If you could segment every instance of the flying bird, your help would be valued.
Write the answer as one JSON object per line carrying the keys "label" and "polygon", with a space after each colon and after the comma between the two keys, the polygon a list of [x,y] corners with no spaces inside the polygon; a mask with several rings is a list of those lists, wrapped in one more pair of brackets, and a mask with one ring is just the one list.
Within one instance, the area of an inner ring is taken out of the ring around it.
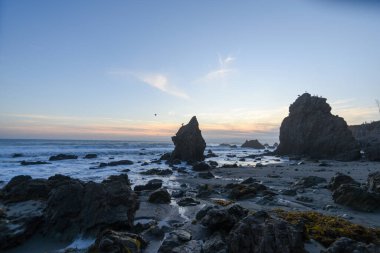
{"label": "flying bird", "polygon": [[154,115],[155,116],[157,116],[156,112]]}

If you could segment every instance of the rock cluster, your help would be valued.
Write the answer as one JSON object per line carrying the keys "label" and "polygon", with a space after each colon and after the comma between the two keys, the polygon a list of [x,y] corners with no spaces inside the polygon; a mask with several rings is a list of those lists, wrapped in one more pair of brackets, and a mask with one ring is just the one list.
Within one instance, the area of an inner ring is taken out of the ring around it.
{"label": "rock cluster", "polygon": [[[131,190],[129,180],[126,174],[112,176],[100,183],[90,182],[86,183],[66,176],[56,175],[46,179],[33,179],[29,176],[18,176],[13,178],[1,191],[0,195],[7,208],[0,222],[0,249],[15,246],[32,235],[39,231],[62,240],[71,240],[79,234],[88,235],[95,235],[105,229],[120,229],[127,230],[132,229],[135,213],[139,206],[137,195]],[[12,216],[12,209],[24,210],[23,218]]]}
{"label": "rock cluster", "polygon": [[305,93],[299,96],[293,104],[289,107],[289,115],[283,121],[280,128],[280,143],[276,151],[277,154],[284,155],[308,156],[314,158],[324,158],[342,160],[355,160],[360,158],[360,149],[357,143],[343,118],[331,114],[331,108],[324,98]]}
{"label": "rock cluster", "polygon": [[187,125],[182,126],[178,131],[175,136],[171,137],[175,147],[174,151],[171,154],[171,161],[178,159],[182,161],[192,162],[204,160],[204,151],[206,147],[206,143],[203,138],[201,134],[201,130],[199,129],[199,125],[196,117],[194,116]]}

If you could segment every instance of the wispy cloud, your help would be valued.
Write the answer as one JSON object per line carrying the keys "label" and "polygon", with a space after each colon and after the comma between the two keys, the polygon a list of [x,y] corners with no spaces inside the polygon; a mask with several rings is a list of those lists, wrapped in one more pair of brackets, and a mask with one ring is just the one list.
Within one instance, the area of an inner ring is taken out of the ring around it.
{"label": "wispy cloud", "polygon": [[189,99],[189,98],[188,94],[187,94],[169,81],[169,79],[166,75],[159,73],[136,72],[127,70],[121,70],[117,71],[111,71],[107,73],[109,74],[119,76],[132,77],[138,80],[143,83],[147,84],[165,93],[178,97],[185,99]]}
{"label": "wispy cloud", "polygon": [[231,66],[233,65],[233,64],[236,60],[236,58],[232,56],[222,57],[219,53],[218,55],[218,59],[219,67],[216,69],[212,70],[198,80],[199,81],[218,81],[222,80],[231,75],[237,72],[237,70]]}

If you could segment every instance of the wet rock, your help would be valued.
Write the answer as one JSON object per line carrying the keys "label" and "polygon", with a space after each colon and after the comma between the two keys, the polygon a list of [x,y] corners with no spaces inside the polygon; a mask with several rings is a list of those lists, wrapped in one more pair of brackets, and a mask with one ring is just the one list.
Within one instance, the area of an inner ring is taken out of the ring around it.
{"label": "wet rock", "polygon": [[35,165],[39,165],[50,164],[52,163],[41,161],[22,161],[21,160],[20,165],[24,166]]}
{"label": "wet rock", "polygon": [[293,184],[292,188],[296,189],[299,188],[309,188],[317,185],[322,183],[326,183],[327,182],[325,178],[320,177],[316,176],[306,176],[308,177],[304,177],[298,180]]}
{"label": "wet rock", "polygon": [[199,198],[206,198],[210,196],[214,191],[213,192],[213,188],[212,186],[208,184],[206,184],[198,186],[198,189],[196,197]]}
{"label": "wet rock", "polygon": [[345,237],[342,237],[337,240],[329,247],[325,250],[322,250],[321,253],[376,253],[380,252],[380,247],[379,245],[371,244],[366,244],[359,242],[353,240]]}
{"label": "wet rock", "polygon": [[215,177],[212,173],[208,171],[209,172],[206,172],[198,173],[198,177],[205,179],[211,179]]}
{"label": "wet rock", "polygon": [[370,173],[368,176],[367,182],[368,186],[368,190],[371,191],[378,193],[380,193],[380,171],[376,171],[378,172]]}
{"label": "wet rock", "polygon": [[215,161],[210,161],[212,160],[208,161],[209,165],[214,168],[218,166],[218,163]]}
{"label": "wet rock", "polygon": [[88,253],[142,253],[142,248],[146,247],[147,243],[141,236],[132,233],[124,232],[119,232],[111,230],[106,230],[99,234],[96,239],[95,243],[89,248]]}
{"label": "wet rock", "polygon": [[338,117],[331,114],[331,107],[326,103],[326,99],[308,94],[304,93],[289,107],[289,115],[283,121],[280,128],[280,143],[276,151],[277,155],[294,155],[309,156],[318,159],[323,158],[327,159],[350,160],[356,160],[361,157],[359,145],[357,143],[343,118]]}
{"label": "wet rock", "polygon": [[245,218],[235,225],[229,234],[228,245],[231,253],[257,253],[261,252],[282,253],[305,253],[304,244],[303,227],[297,227],[284,221],[272,218],[267,213],[260,211]]}
{"label": "wet rock", "polygon": [[0,251],[9,248],[16,246],[22,243],[27,239],[35,234],[39,226],[43,220],[43,212],[45,205],[43,202],[30,200],[30,201],[9,204],[7,207],[7,211],[5,211],[0,219]]}
{"label": "wet rock", "polygon": [[380,208],[380,194],[369,192],[365,189],[364,189],[357,185],[349,184],[342,184],[333,192],[333,196],[334,202],[342,205],[350,207],[356,210],[370,212],[376,210]]}
{"label": "wet rock", "polygon": [[170,159],[171,155],[171,154],[169,151],[168,153],[164,153],[160,158],[159,160],[163,161],[164,159],[165,161]]}
{"label": "wet rock", "polygon": [[257,182],[257,180],[251,177],[250,177],[246,179],[241,182],[241,184],[251,184]]}
{"label": "wet rock", "polygon": [[113,167],[111,166],[127,165],[132,165],[133,163],[132,161],[128,160],[121,160],[119,161],[114,161],[107,163],[101,163],[99,164],[99,168],[109,167],[109,166]]}
{"label": "wet rock", "polygon": [[220,167],[223,168],[238,168],[238,166],[235,162],[235,164],[224,164]]}
{"label": "wet rock", "polygon": [[221,234],[222,233],[216,232],[207,240],[206,240],[203,246],[203,249],[204,253],[226,253],[228,252],[227,247],[227,243],[226,245],[225,240]]}
{"label": "wet rock", "polygon": [[180,206],[195,206],[199,204],[200,204],[200,202],[190,197],[186,197],[184,198],[180,199],[182,200],[177,201],[177,204]]}
{"label": "wet rock", "polygon": [[150,179],[146,185],[137,185],[134,187],[134,191],[151,191],[156,190],[162,187],[162,180],[158,179],[152,179],[151,181]]}
{"label": "wet rock", "polygon": [[201,240],[192,240],[188,242],[187,242],[182,245],[176,247],[172,249],[172,253],[203,253],[202,247],[203,243]]}
{"label": "wet rock", "polygon": [[84,159],[93,159],[97,158],[97,154],[91,153],[90,154],[86,154],[84,157]]}
{"label": "wet rock", "polygon": [[180,229],[178,230],[176,230],[171,233],[175,234],[178,238],[178,240],[186,242],[191,240],[192,238],[192,236],[190,232],[186,230]]}
{"label": "wet rock", "polygon": [[208,150],[207,154],[205,158],[211,158],[218,157],[218,155],[216,155],[216,154],[211,151],[213,150]]}
{"label": "wet rock", "polygon": [[244,144],[242,144],[241,148],[248,148],[261,149],[265,149],[265,146],[260,143],[257,139],[253,140],[246,140]]}
{"label": "wet rock", "polygon": [[61,160],[76,159],[79,157],[75,155],[65,154],[57,154],[59,155],[51,156],[49,159],[49,161],[57,161]]}
{"label": "wet rock", "polygon": [[176,190],[172,192],[171,196],[174,198],[181,198],[185,195],[185,191],[181,190]]}
{"label": "wet rock", "polygon": [[54,188],[50,192],[45,211],[45,215],[44,232],[50,235],[64,239],[70,240],[79,234],[88,235],[94,235],[105,228],[130,229],[133,227],[134,216],[139,204],[136,194],[131,190],[129,180],[127,174],[122,174],[117,176],[112,176],[100,183],[91,182],[85,183],[78,180],[69,180]]}
{"label": "wet rock", "polygon": [[151,169],[147,171],[142,172],[139,174],[146,175],[155,175],[164,176],[173,174],[173,171],[169,169],[164,169],[162,170],[154,168],[155,169]]}
{"label": "wet rock", "polygon": [[361,185],[357,182],[351,177],[342,173],[338,172],[331,178],[331,179],[327,188],[333,191],[343,184],[350,184],[357,185]]}
{"label": "wet rock", "polygon": [[206,205],[206,206],[202,208],[202,209],[198,211],[195,218],[197,219],[195,220],[201,220],[207,213],[207,212],[213,208],[215,207],[208,205]]}
{"label": "wet rock", "polygon": [[229,198],[236,200],[246,199],[255,197],[257,194],[257,190],[256,188],[249,185],[240,184],[236,184],[231,190],[228,196],[229,196]]}
{"label": "wet rock", "polygon": [[23,157],[23,154],[21,153],[15,153],[14,154],[13,153],[11,157],[13,158],[16,158]]}
{"label": "wet rock", "polygon": [[196,171],[207,171],[211,169],[210,165],[204,162],[200,162],[193,165],[193,170]]}
{"label": "wet rock", "polygon": [[224,208],[214,207],[209,209],[201,220],[201,224],[208,228],[209,230],[214,231],[228,231],[240,220],[248,214],[248,210],[244,208],[239,205],[234,205],[228,208]]}
{"label": "wet rock", "polygon": [[171,197],[169,193],[166,189],[159,189],[155,191],[151,193],[151,194],[148,201],[152,203],[161,204],[165,204],[170,203],[171,199]]}
{"label": "wet rock", "polygon": [[283,189],[285,190],[281,190],[280,193],[281,194],[287,196],[295,196],[297,195],[297,191],[293,189]]}
{"label": "wet rock", "polygon": [[206,147],[206,143],[203,138],[200,131],[198,122],[196,117],[194,116],[187,125],[182,126],[178,131],[175,136],[172,137],[172,140],[175,146],[175,148],[171,155],[170,160],[178,159],[184,161],[190,162],[199,161],[204,161],[204,151]]}

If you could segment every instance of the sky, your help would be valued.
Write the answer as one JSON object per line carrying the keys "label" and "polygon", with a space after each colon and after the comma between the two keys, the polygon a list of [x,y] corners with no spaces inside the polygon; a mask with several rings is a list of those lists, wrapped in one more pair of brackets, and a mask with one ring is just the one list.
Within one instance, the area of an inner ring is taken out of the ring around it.
{"label": "sky", "polygon": [[240,142],[246,139],[256,139],[271,143],[278,141],[280,123],[288,114],[288,107],[298,96],[306,91],[314,95],[326,97],[334,115],[344,117],[348,124],[358,124],[380,119],[380,113],[375,101],[380,98],[380,1],[362,0],[271,0],[239,1],[226,0],[188,1],[76,0],[61,1],[0,0],[0,138],[95,139],[128,140],[160,140],[169,141],[181,125],[196,115],[206,141],[225,142]]}

